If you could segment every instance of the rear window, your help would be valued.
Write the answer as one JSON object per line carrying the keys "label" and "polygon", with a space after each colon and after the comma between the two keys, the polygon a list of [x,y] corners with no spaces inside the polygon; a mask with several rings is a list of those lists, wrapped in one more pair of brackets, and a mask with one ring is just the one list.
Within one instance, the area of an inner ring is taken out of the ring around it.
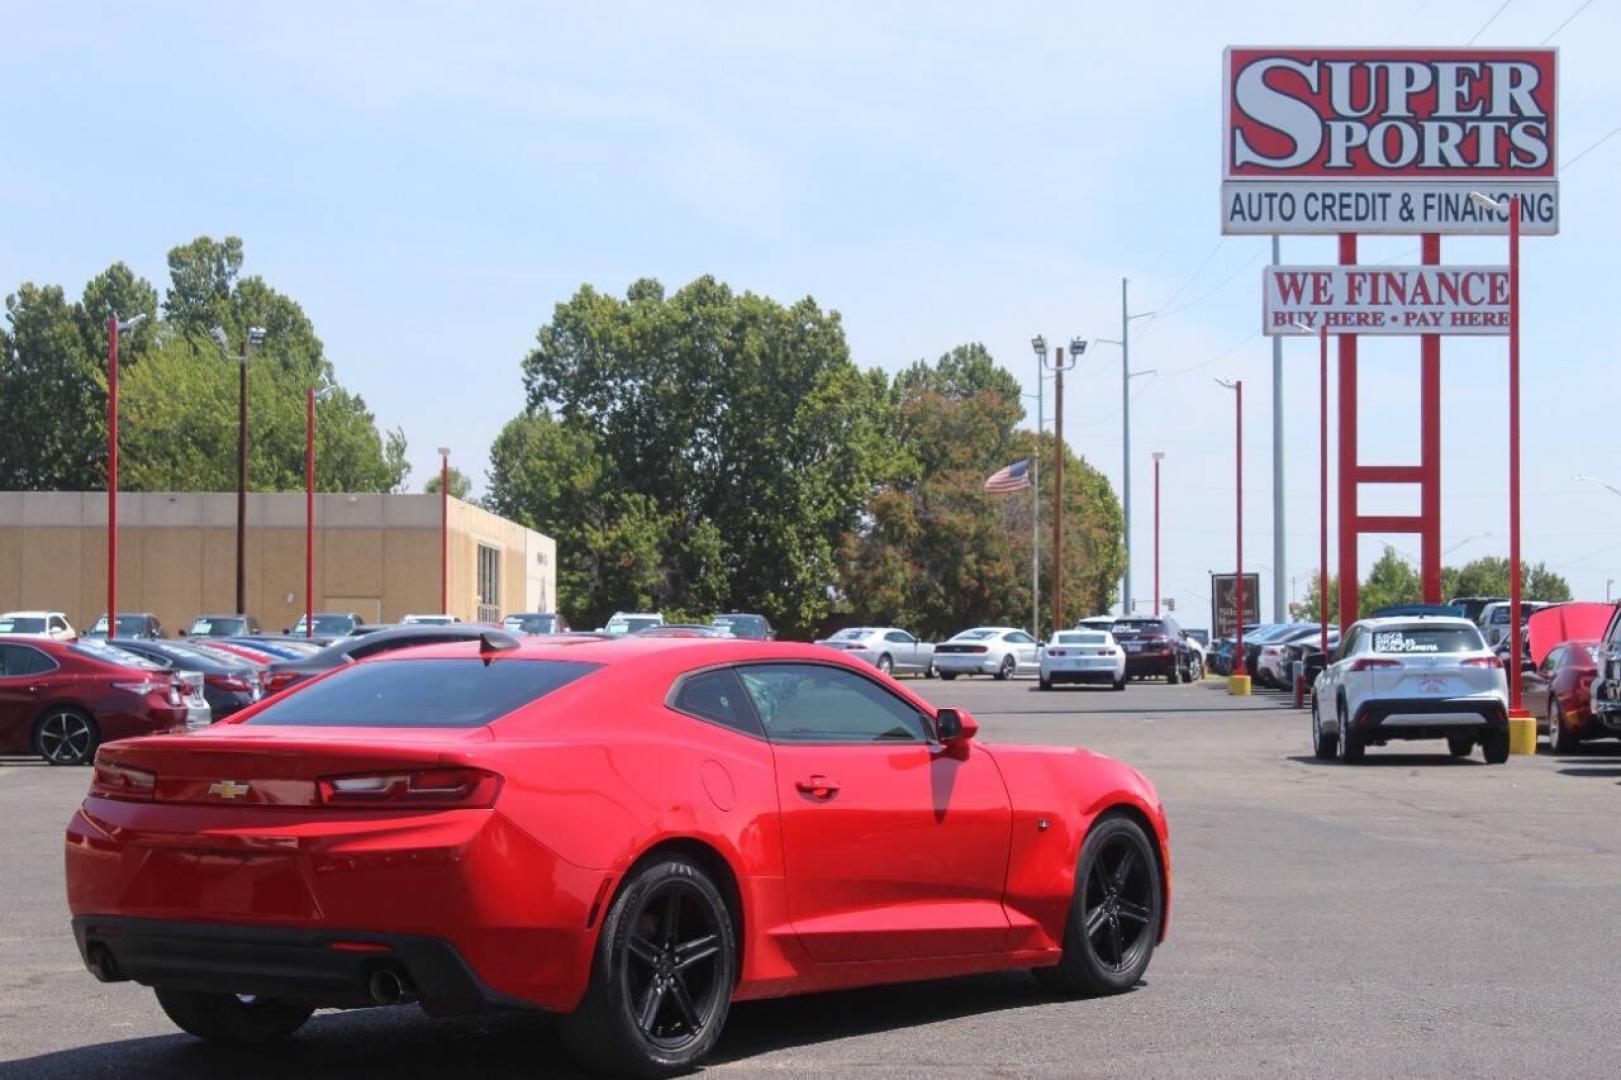
{"label": "rear window", "polygon": [[858,640],[863,639],[872,632],[870,628],[855,627],[841,630],[832,635],[829,640],[841,641]]}
{"label": "rear window", "polygon": [[956,641],[974,641],[988,639],[997,637],[999,632],[992,630],[970,630],[958,634],[951,640]]}
{"label": "rear window", "polygon": [[69,647],[78,654],[106,663],[132,668],[147,670],[167,670],[167,666],[135,653],[93,639],[75,644]]}
{"label": "rear window", "polygon": [[1106,644],[1107,636],[1102,633],[1081,633],[1065,632],[1055,635],[1054,644],[1074,646],[1100,646]]}
{"label": "rear window", "polygon": [[1121,632],[1147,634],[1166,633],[1165,623],[1157,620],[1144,620],[1142,621],[1119,621],[1114,624],[1114,630],[1117,634]]}
{"label": "rear window", "polygon": [[263,710],[244,723],[275,726],[454,728],[480,727],[596,670],[600,665],[568,661],[512,660],[455,659],[405,659],[358,665],[311,684]]}
{"label": "rear window", "polygon": [[530,615],[509,615],[503,621],[503,628],[527,634],[549,634],[558,631],[558,617],[553,614],[534,614]]}
{"label": "rear window", "polygon": [[1477,630],[1471,627],[1407,627],[1372,631],[1373,652],[1391,654],[1443,654],[1480,651],[1484,645]]}

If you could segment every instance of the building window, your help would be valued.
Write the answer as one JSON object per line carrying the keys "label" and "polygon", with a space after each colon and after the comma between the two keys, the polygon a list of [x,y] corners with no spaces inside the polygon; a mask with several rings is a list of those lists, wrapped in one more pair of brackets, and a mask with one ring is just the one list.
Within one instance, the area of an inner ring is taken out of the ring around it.
{"label": "building window", "polygon": [[480,543],[477,550],[477,588],[478,620],[486,622],[497,622],[501,619],[500,602],[500,549]]}

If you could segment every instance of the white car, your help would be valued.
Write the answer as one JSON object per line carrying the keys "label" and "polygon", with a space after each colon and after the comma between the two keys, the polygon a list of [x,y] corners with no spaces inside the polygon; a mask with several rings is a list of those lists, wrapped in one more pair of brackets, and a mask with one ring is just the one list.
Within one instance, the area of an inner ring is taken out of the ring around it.
{"label": "white car", "polygon": [[75,640],[78,636],[63,612],[31,611],[10,611],[0,615],[0,634],[34,637],[68,641]]}
{"label": "white car", "polygon": [[412,625],[435,626],[452,625],[464,621],[459,617],[448,614],[407,614],[401,620],[401,625]]}
{"label": "white car", "polygon": [[1484,643],[1478,627],[1467,619],[1449,617],[1392,617],[1363,620],[1352,625],[1314,686],[1311,722],[1314,752],[1318,758],[1360,761],[1366,747],[1394,740],[1445,739],[1453,757],[1467,756],[1478,743],[1488,764],[1505,763],[1509,754],[1507,682],[1501,661]]}
{"label": "white car", "polygon": [[1007,680],[1019,674],[1039,674],[1038,641],[1027,632],[1013,627],[977,627],[959,633],[934,649],[934,667],[942,679],[951,680],[959,675],[982,674],[993,676],[999,680]]}
{"label": "white car", "polygon": [[887,674],[918,674],[931,679],[934,675],[934,646],[899,628],[891,627],[854,627],[844,629],[816,643],[864,660]]}
{"label": "white car", "polygon": [[1292,687],[1292,675],[1289,669],[1293,659],[1289,652],[1289,646],[1305,641],[1317,642],[1321,634],[1321,626],[1303,626],[1287,630],[1269,639],[1260,649],[1253,675],[1258,686],[1285,689]]}
{"label": "white car", "polygon": [[1096,615],[1078,620],[1075,626],[1075,630],[1093,630],[1112,631],[1113,625],[1117,620],[1115,616],[1107,615]]}
{"label": "white car", "polygon": [[617,636],[622,636],[651,628],[665,625],[665,621],[661,613],[648,613],[616,612],[599,631]]}
{"label": "white car", "polygon": [[1065,682],[1110,684],[1116,692],[1126,687],[1126,655],[1108,631],[1076,630],[1056,632],[1042,649],[1039,664],[1039,685],[1041,690],[1050,690],[1055,683]]}

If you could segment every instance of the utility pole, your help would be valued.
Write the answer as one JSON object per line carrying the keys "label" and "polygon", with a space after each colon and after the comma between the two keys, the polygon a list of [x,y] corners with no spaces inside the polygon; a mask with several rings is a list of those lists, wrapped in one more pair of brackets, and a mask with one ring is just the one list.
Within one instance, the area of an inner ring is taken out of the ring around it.
{"label": "utility pole", "polygon": [[[245,613],[247,609],[245,583],[245,551],[246,495],[248,476],[248,365],[251,360],[253,349],[265,340],[266,333],[263,328],[249,327],[241,355],[233,358],[239,365],[238,454],[238,480],[236,538],[235,613]],[[228,339],[223,329],[215,328],[214,338],[229,355]]]}
{"label": "utility pole", "polygon": [[1037,359],[1036,384],[1038,405],[1036,431],[1037,436],[1035,452],[1032,456],[1032,636],[1040,640],[1039,617],[1040,604],[1039,593],[1039,505],[1039,475],[1040,437],[1044,430],[1044,394],[1046,343],[1044,338],[1039,335],[1032,339],[1032,347]]}
{"label": "utility pole", "polygon": [[[1273,408],[1273,622],[1285,623],[1286,533],[1285,529],[1284,400],[1282,347],[1282,336],[1274,335],[1272,343],[1273,384],[1272,388]],[[1280,238],[1275,233],[1271,239],[1271,265],[1280,265]]]}
{"label": "utility pole", "polygon": [[1122,591],[1122,614],[1129,617],[1133,612],[1131,580],[1132,560],[1131,456],[1130,449],[1130,386],[1128,280],[1123,277],[1121,294],[1122,406],[1123,428],[1123,451],[1122,490],[1124,521],[1124,540],[1125,562]]}

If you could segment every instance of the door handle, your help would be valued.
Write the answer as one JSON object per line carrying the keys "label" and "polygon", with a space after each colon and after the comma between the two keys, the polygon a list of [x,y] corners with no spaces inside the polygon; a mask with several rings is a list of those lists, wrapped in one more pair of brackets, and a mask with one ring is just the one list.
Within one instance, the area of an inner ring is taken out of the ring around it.
{"label": "door handle", "polygon": [[824,800],[831,798],[839,789],[838,783],[819,773],[796,781],[796,788],[802,793],[807,794],[817,799]]}

